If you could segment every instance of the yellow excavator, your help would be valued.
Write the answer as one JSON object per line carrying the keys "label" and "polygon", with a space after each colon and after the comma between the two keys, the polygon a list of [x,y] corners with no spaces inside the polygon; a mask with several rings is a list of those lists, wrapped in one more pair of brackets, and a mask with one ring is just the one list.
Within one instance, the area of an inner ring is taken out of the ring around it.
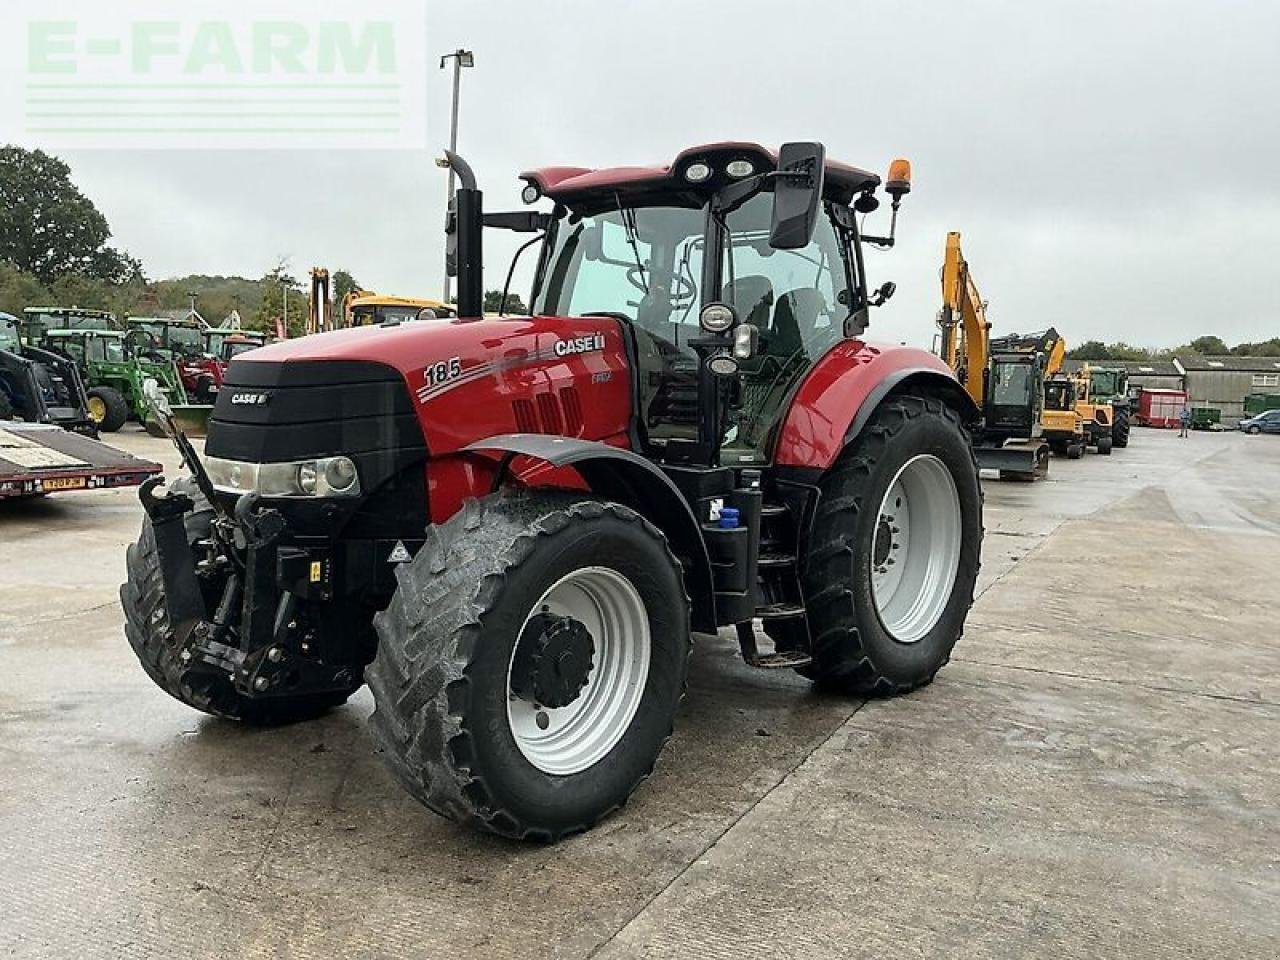
{"label": "yellow excavator", "polygon": [[1005,340],[1018,341],[1024,338],[1014,337],[992,342],[985,306],[961,249],[961,235],[954,231],[947,234],[942,275],[943,304],[937,320],[941,329],[940,356],[954,371],[968,393],[982,411],[982,417],[972,436],[979,467],[998,471],[1002,479],[1032,480],[1047,475],[1050,447],[1043,437],[1041,419],[1045,406],[1045,380],[1050,362],[1060,366],[1063,349],[1006,349]]}
{"label": "yellow excavator", "polygon": [[456,309],[440,300],[385,295],[365,290],[351,291],[344,296],[336,315],[330,295],[330,275],[326,268],[316,267],[311,270],[310,308],[307,327],[308,334],[335,329],[359,326],[369,326],[422,319],[456,317]]}

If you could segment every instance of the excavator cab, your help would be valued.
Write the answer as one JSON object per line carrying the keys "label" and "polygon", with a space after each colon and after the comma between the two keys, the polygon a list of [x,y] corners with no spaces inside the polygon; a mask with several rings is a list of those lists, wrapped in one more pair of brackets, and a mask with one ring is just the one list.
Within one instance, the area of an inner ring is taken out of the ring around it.
{"label": "excavator cab", "polygon": [[1035,438],[1041,433],[1041,416],[1045,406],[1044,372],[1041,355],[994,355],[991,362],[984,405],[984,419],[987,432],[1012,439]]}

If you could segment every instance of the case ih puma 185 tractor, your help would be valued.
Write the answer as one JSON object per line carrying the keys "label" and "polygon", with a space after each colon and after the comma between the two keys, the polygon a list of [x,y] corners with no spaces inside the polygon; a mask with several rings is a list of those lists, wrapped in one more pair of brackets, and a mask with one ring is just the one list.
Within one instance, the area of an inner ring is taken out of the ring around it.
{"label": "case ih puma 185 tractor", "polygon": [[[902,693],[929,682],[949,657],[972,602],[982,531],[979,482],[967,427],[979,414],[944,362],[922,350],[864,343],[868,312],[894,291],[890,283],[869,294],[862,249],[893,239],[861,235],[857,216],[878,207],[876,174],[826,160],[820,143],[785,144],[777,154],[750,143],[726,143],[686,149],[668,166],[592,170],[560,166],[524,173],[526,202],[551,201],[552,211],[486,214],[470,167],[448,155],[461,183],[447,226],[460,300],[457,319],[343,330],[270,345],[233,360],[218,397],[202,459],[174,432],[194,477],[142,490],[147,516],[121,591],[129,640],[149,675],[173,697],[212,714],[258,723],[301,721],[343,702],[366,681],[377,704],[371,727],[390,767],[411,793],[436,812],[508,836],[552,840],[588,828],[628,799],[667,742],[685,683],[692,634],[734,627],[747,664],[788,669],[853,696]],[[541,242],[530,317],[482,316],[482,227],[531,231]],[[895,210],[910,187],[907,162],[896,161],[884,186]]]}

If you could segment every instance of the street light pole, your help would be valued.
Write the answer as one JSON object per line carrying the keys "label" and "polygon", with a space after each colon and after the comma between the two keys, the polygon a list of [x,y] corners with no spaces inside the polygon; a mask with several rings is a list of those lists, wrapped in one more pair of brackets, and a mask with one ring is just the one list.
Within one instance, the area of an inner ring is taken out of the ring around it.
{"label": "street light pole", "polygon": [[[450,138],[450,151],[456,154],[460,93],[460,80],[462,67],[474,67],[474,52],[459,48],[454,53],[441,56],[440,68],[445,69],[448,60],[454,60]],[[455,191],[455,175],[451,166],[448,174],[447,205],[452,203]],[[446,304],[451,300],[451,279],[446,268],[443,287],[443,299]]]}

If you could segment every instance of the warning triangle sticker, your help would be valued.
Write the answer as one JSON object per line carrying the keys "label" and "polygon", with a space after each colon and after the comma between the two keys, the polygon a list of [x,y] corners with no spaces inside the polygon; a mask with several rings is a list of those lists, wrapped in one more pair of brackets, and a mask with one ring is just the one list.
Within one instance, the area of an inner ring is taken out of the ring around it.
{"label": "warning triangle sticker", "polygon": [[395,564],[403,563],[411,561],[412,557],[402,541],[397,541],[389,556],[387,562]]}

